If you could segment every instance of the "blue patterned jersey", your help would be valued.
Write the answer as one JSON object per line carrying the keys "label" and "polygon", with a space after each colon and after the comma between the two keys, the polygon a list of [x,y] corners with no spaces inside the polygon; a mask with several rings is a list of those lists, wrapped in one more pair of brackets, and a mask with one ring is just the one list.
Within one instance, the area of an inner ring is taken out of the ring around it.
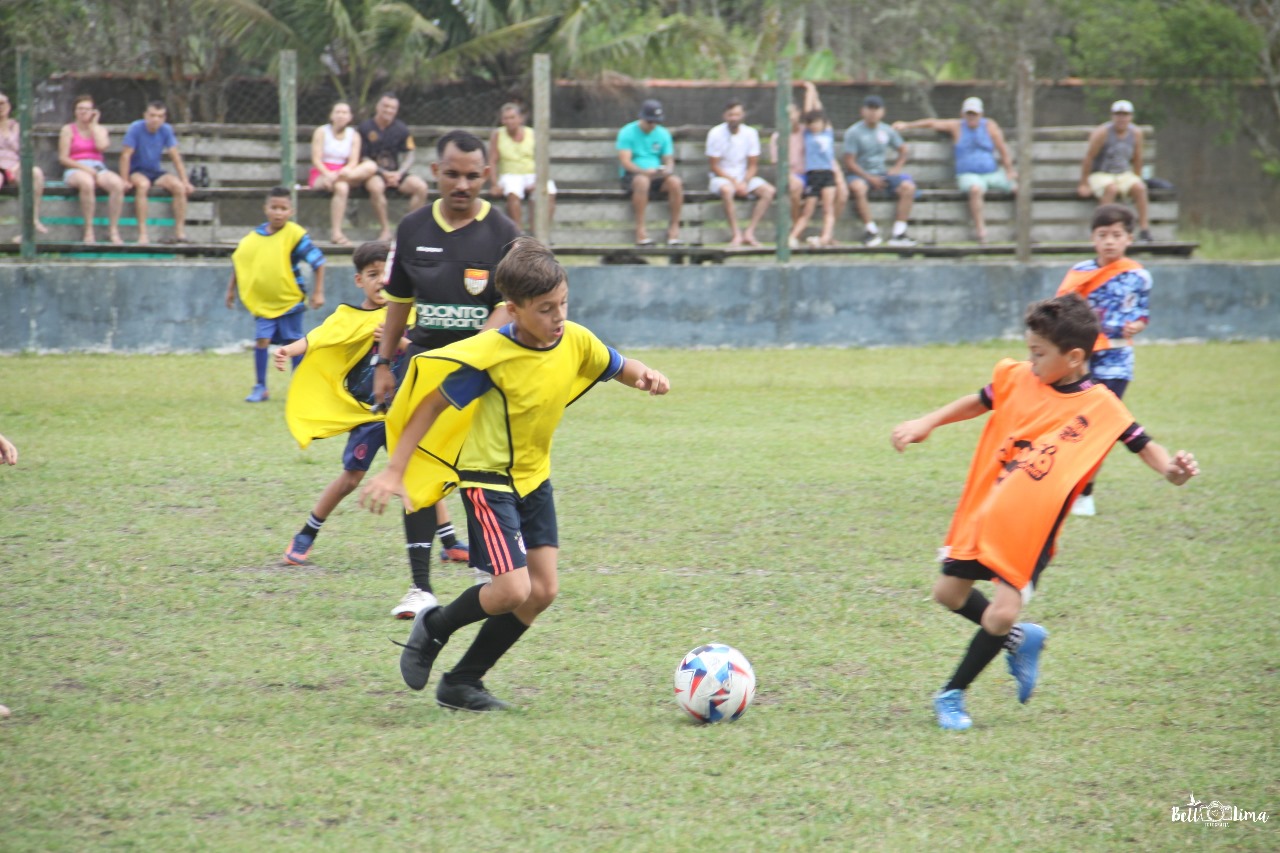
{"label": "blue patterned jersey", "polygon": [[[1136,321],[1149,322],[1149,300],[1153,280],[1148,270],[1141,268],[1122,272],[1091,292],[1087,299],[1100,321],[1103,334],[1117,342],[1124,339],[1123,328],[1126,323]],[[1135,358],[1132,346],[1118,346],[1111,349],[1096,352],[1092,355],[1090,369],[1095,378],[1133,380]],[[1073,271],[1092,271],[1100,268],[1095,258],[1075,265]]]}

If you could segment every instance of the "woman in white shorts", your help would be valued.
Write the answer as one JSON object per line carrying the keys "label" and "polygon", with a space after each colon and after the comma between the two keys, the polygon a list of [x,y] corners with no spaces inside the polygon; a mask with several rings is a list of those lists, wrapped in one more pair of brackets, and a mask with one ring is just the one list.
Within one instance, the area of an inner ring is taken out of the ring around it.
{"label": "woman in white shorts", "polygon": [[[489,157],[494,174],[495,196],[505,197],[507,214],[517,226],[525,230],[522,224],[522,200],[534,192],[536,181],[534,151],[535,138],[533,130],[524,126],[524,115],[521,107],[513,102],[502,105],[500,112],[501,127],[492,132],[489,148]],[[554,217],[556,188],[554,181],[547,179],[548,222]]]}

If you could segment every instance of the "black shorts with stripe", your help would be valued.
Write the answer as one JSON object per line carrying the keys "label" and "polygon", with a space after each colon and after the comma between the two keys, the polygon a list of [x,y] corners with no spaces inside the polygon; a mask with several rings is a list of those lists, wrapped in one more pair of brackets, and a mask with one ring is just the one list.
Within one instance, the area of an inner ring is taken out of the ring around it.
{"label": "black shorts with stripe", "polygon": [[460,489],[467,518],[471,566],[497,576],[527,566],[527,549],[542,547],[558,547],[558,531],[552,484],[548,479],[522,499],[512,492],[472,487]]}

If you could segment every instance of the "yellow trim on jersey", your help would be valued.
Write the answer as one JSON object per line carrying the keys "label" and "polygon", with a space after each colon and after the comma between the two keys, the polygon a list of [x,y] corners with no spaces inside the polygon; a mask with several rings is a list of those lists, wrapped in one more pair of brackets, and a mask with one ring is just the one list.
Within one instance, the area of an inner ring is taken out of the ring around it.
{"label": "yellow trim on jersey", "polygon": [[[368,405],[352,396],[344,385],[349,372],[370,355],[375,328],[386,321],[386,308],[368,310],[340,304],[332,315],[320,326],[307,335],[308,348],[292,379],[286,402],[285,417],[290,432],[302,449],[314,441],[347,432],[359,425],[384,419],[385,415],[372,413]],[[413,323],[414,317],[411,311],[409,323]]]}
{"label": "yellow trim on jersey", "polygon": [[291,263],[292,251],[306,233],[305,228],[289,220],[275,234],[261,235],[256,229],[242,239],[233,253],[232,259],[240,299],[253,316],[271,319],[281,316],[296,307],[303,300],[303,293],[296,280]]}
{"label": "yellow trim on jersey", "polygon": [[401,304],[416,304],[416,296],[401,297],[393,296],[385,290],[383,290],[383,296],[387,301],[394,302]]}
{"label": "yellow trim on jersey", "polygon": [[[459,485],[462,471],[479,471],[504,482],[519,495],[526,495],[550,477],[550,442],[567,406],[592,387],[610,366],[610,350],[586,328],[569,321],[558,346],[544,351],[525,347],[496,330],[486,331],[460,342],[414,356],[387,419],[388,450],[393,453],[405,425],[422,401],[462,364],[487,373],[495,387],[461,410],[448,406],[418,446],[405,471],[405,482],[411,503],[416,507],[432,505]],[[477,484],[490,488],[504,488],[486,481]]]}
{"label": "yellow trim on jersey", "polygon": [[[446,222],[440,212],[443,199],[437,199],[432,205],[432,216],[439,227],[447,233],[451,233],[457,229]],[[472,221],[483,221],[489,212],[491,205],[487,200],[480,199],[480,209]]]}

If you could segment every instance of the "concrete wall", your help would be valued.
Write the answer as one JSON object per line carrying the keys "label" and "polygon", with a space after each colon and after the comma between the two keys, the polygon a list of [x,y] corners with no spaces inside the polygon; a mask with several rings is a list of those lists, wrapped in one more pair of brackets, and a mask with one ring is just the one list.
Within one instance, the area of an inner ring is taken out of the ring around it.
{"label": "concrete wall", "polygon": [[[1019,335],[1022,310],[1029,301],[1052,294],[1068,264],[1064,261],[1021,266],[1014,263],[872,263],[843,265],[765,265],[705,267],[629,266],[571,267],[571,316],[617,346],[734,346],[738,347],[910,345],[975,341]],[[236,347],[252,338],[252,321],[241,307],[229,312],[223,303],[229,268],[225,262],[0,264],[0,352],[75,350],[158,352]],[[1280,337],[1280,264],[1225,264],[1178,261],[1150,263],[1155,282],[1152,338],[1244,339]],[[324,310],[308,313],[307,329],[316,326],[339,302],[359,297],[343,266],[335,265]]]}

